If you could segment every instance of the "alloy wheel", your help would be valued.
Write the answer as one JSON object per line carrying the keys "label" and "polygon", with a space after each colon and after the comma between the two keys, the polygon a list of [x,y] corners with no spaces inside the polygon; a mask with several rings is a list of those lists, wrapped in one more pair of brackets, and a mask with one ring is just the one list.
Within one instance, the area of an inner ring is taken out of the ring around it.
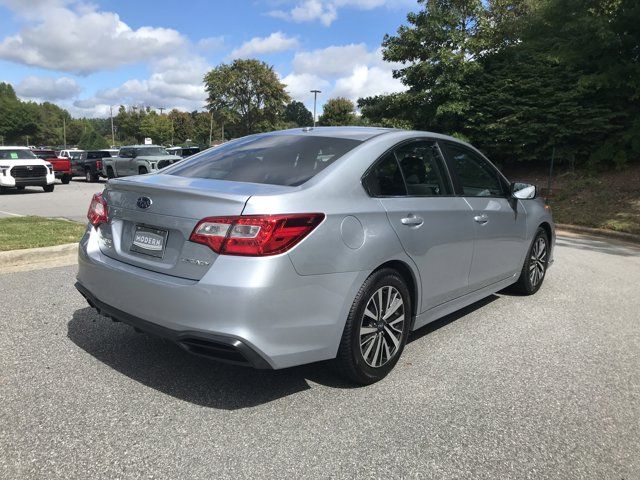
{"label": "alloy wheel", "polygon": [[399,350],[405,326],[405,306],[401,293],[393,286],[384,286],[375,291],[366,304],[360,327],[360,345],[362,357],[369,366],[375,368],[381,367],[394,357]]}
{"label": "alloy wheel", "polygon": [[544,237],[540,236],[536,240],[531,251],[529,266],[529,279],[532,286],[535,287],[541,282],[544,276],[546,266],[547,248],[547,243]]}

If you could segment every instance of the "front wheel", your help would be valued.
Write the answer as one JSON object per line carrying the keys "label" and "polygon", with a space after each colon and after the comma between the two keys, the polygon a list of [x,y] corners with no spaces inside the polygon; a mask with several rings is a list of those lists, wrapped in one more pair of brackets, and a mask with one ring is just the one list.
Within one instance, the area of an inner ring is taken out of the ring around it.
{"label": "front wheel", "polygon": [[341,374],[351,381],[364,385],[375,383],[385,377],[395,366],[405,346],[409,332],[412,308],[410,294],[405,282],[398,272],[392,269],[382,269],[372,274],[365,282],[356,296],[347,320],[335,362]]}
{"label": "front wheel", "polygon": [[550,249],[549,239],[545,230],[540,227],[538,229],[527,254],[520,276],[515,284],[510,288],[515,292],[524,295],[531,295],[536,293],[541,286],[545,276],[548,265]]}
{"label": "front wheel", "polygon": [[43,186],[43,190],[46,192],[53,192],[54,190],[54,184],[49,184],[51,185],[47,185]]}

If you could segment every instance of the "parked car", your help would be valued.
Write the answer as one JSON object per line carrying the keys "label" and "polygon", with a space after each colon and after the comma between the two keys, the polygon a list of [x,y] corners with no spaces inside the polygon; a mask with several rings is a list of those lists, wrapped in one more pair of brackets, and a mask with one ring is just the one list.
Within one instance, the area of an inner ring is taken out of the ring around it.
{"label": "parked car", "polygon": [[101,176],[103,176],[103,159],[107,158],[108,159],[112,158],[108,150],[88,150],[82,154],[80,161],[76,162],[73,171],[74,176],[84,176],[87,182],[93,183],[98,181]]}
{"label": "parked car", "polygon": [[190,156],[200,152],[200,148],[195,146],[185,146],[181,147],[179,146],[167,148],[168,153],[182,157],[182,158],[186,158]]}
{"label": "parked car", "polygon": [[54,150],[38,149],[32,149],[31,151],[39,158],[53,165],[54,173],[56,178],[60,179],[63,184],[68,184],[72,177],[71,162],[69,158],[59,157]]}
{"label": "parked car", "polygon": [[0,146],[0,192],[3,192],[10,188],[16,188],[23,191],[26,186],[41,186],[45,192],[54,192],[55,175],[53,166],[50,162],[39,159],[29,147],[11,146]]}
{"label": "parked car", "polygon": [[133,175],[137,175],[155,172],[180,160],[181,156],[171,155],[162,147],[153,145],[134,145],[132,146],[124,146],[119,149],[118,156],[110,159],[105,158],[103,162],[103,174],[108,178],[113,178]]}
{"label": "parked car", "polygon": [[[276,369],[332,359],[348,379],[365,385],[384,378],[397,362],[410,332],[509,286],[523,294],[533,294],[540,288],[552,259],[555,236],[552,215],[531,184],[511,183],[475,148],[452,137],[432,133],[375,128],[329,127],[265,133],[241,138],[171,166],[154,175],[111,180],[102,194],[93,196],[88,215],[90,226],[80,243],[77,288],[98,311],[137,328],[173,340],[191,353],[233,363]],[[516,322],[521,312],[517,309],[509,319]]]}
{"label": "parked car", "polygon": [[[78,171],[79,165],[81,165],[83,160],[83,156],[86,152],[84,150],[74,149],[65,149],[67,150],[62,150],[58,152],[58,156],[60,157],[69,159],[71,164],[71,168],[72,172]],[[73,176],[78,174],[72,173],[72,177]]]}

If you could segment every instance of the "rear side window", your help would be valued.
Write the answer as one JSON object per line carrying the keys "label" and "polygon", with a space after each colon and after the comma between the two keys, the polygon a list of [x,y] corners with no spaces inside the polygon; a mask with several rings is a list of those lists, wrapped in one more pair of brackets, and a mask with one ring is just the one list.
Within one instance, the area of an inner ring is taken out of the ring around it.
{"label": "rear side window", "polygon": [[462,192],[464,196],[494,197],[499,196],[504,196],[504,192],[502,184],[496,171],[488,162],[478,155],[466,148],[460,146],[449,144],[445,144],[445,152],[454,169],[457,174]]}
{"label": "rear side window", "polygon": [[373,196],[407,196],[426,197],[448,195],[452,193],[452,188],[445,171],[443,160],[434,141],[414,141],[397,147],[380,159],[365,176],[364,185],[369,194]]}
{"label": "rear side window", "polygon": [[359,140],[313,136],[295,135],[268,135],[266,136],[248,137],[203,152],[164,170],[163,173],[185,177],[235,181],[290,186],[297,186],[307,181],[346,153],[360,144]]}

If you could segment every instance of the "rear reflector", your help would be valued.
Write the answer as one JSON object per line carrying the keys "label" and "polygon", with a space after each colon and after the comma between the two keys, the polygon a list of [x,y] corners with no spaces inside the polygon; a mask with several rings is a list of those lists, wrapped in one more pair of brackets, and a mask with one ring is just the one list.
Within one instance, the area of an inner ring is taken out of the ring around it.
{"label": "rear reflector", "polygon": [[95,227],[99,226],[100,224],[108,222],[108,210],[106,202],[103,198],[101,193],[97,193],[93,195],[87,215],[89,222]]}
{"label": "rear reflector", "polygon": [[264,256],[282,253],[290,249],[305,237],[323,221],[325,215],[321,213],[295,214],[271,215],[214,217],[205,218],[197,224],[190,237],[191,241],[206,245],[219,254],[249,256]]}

